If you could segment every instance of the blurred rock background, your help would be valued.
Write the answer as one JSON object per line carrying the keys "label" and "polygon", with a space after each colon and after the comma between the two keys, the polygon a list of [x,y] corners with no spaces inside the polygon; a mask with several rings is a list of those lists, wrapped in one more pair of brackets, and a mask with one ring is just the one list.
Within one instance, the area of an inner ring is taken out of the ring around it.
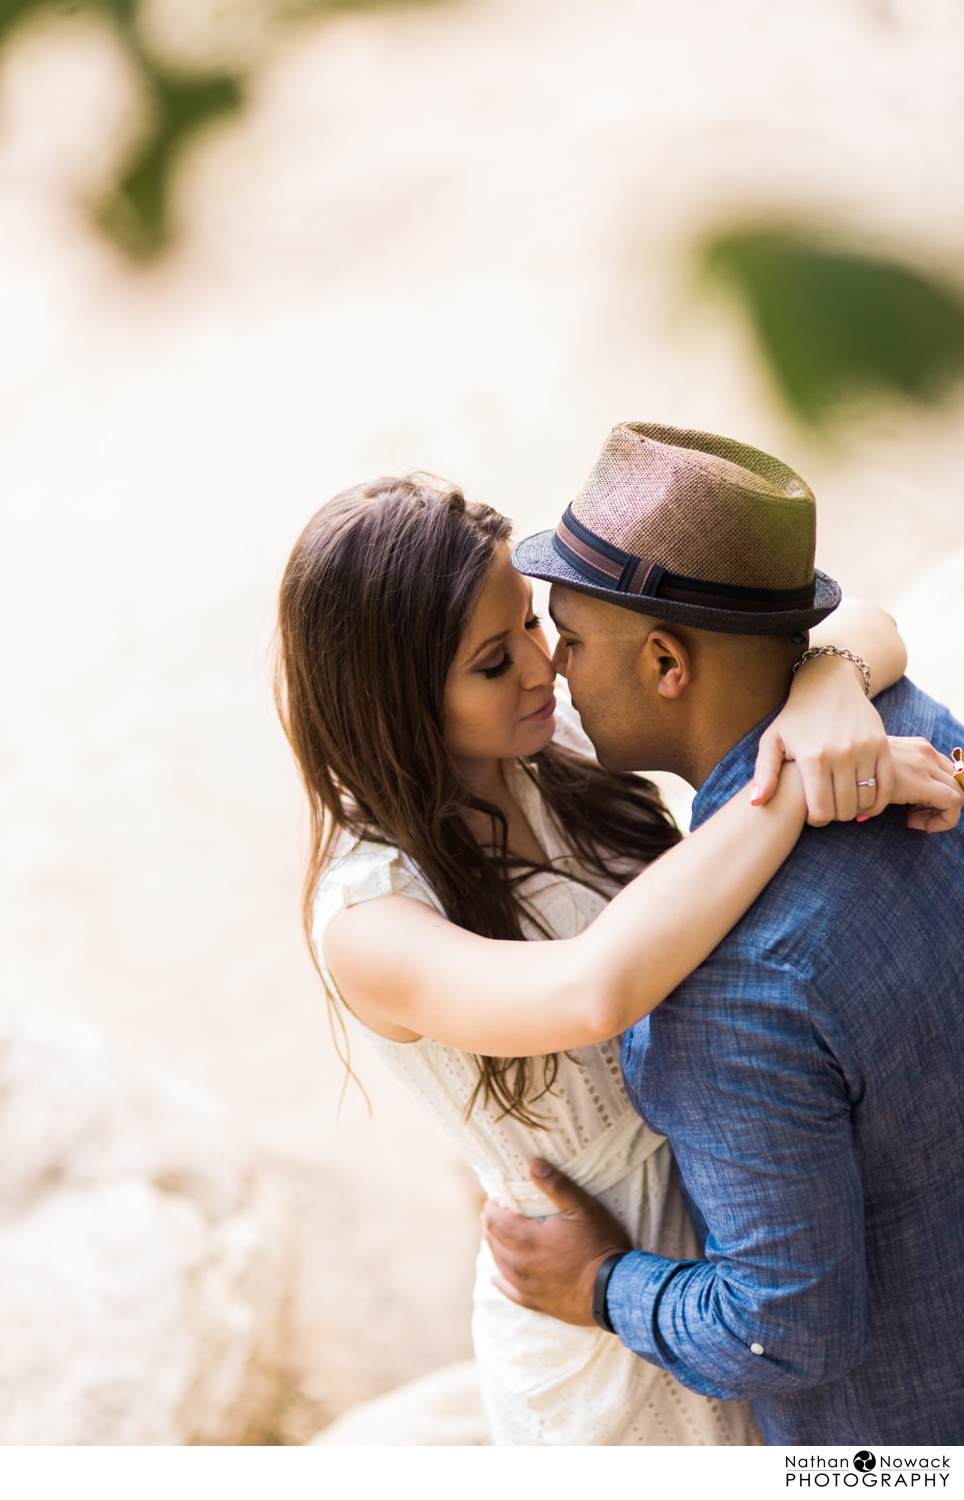
{"label": "blurred rock background", "polygon": [[[960,373],[964,343],[964,14],[952,0],[482,0],[283,6],[264,0],[120,0],[61,7],[0,3],[0,419],[3,871],[2,1020],[44,1078],[97,1052],[107,1094],[148,1067],[209,1099],[170,1118],[219,1118],[220,1145],[196,1122],[201,1174],[236,1183],[216,1212],[176,1189],[177,1267],[163,1272],[179,1312],[145,1344],[163,1401],[50,1428],[42,1401],[0,1434],[4,1442],[303,1442],[350,1408],[452,1364],[455,1406],[465,1393],[469,1298],[479,1199],[473,1180],[433,1125],[366,1056],[352,1057],[373,1108],[343,1078],[297,920],[305,830],[299,790],[270,700],[275,593],[291,542],[312,511],[339,488],[382,471],[429,467],[510,513],[523,532],[556,522],[616,420],[646,417],[728,433],[780,454],[813,484],[820,507],[819,561],[846,589],[896,607],[916,680],[964,712],[964,666],[957,646],[964,579]],[[108,1178],[72,1179],[78,1125],[68,1083],[37,1095],[67,1112],[58,1167],[75,1194],[121,1192],[141,1217],[100,1244],[108,1259],[170,1212],[145,1158]],[[68,1278],[75,1322],[93,1338],[114,1304],[81,1255]],[[231,1215],[247,1224],[248,1247],[212,1303],[189,1266],[215,1267]],[[192,1380],[215,1386],[202,1349],[215,1348],[220,1392],[200,1426],[178,1417]],[[0,1132],[22,1096],[0,1067]],[[2,1186],[10,1228],[28,1212],[17,1182]],[[76,1037],[44,1052],[49,1025]],[[123,1114],[99,1113],[124,1140]]]}

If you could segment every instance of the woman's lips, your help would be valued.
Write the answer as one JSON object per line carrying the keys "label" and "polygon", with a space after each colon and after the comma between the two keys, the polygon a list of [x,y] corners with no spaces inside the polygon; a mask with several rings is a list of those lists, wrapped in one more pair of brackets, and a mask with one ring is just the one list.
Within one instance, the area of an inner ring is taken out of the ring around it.
{"label": "woman's lips", "polygon": [[556,698],[551,694],[545,704],[537,711],[525,717],[529,721],[543,721],[551,717],[555,710],[556,706]]}

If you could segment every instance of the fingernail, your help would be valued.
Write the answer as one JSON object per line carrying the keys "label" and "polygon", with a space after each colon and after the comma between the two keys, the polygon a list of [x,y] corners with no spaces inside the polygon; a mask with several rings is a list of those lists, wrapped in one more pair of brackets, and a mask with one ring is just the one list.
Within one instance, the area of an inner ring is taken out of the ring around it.
{"label": "fingernail", "polygon": [[869,820],[869,815],[858,815],[856,818],[856,822],[861,823],[865,822]]}
{"label": "fingernail", "polygon": [[546,1178],[551,1175],[552,1171],[550,1164],[541,1159],[533,1162],[531,1169],[533,1175],[542,1178]]}
{"label": "fingernail", "polygon": [[751,787],[750,804],[754,806],[759,804],[761,796],[761,789],[757,784]]}

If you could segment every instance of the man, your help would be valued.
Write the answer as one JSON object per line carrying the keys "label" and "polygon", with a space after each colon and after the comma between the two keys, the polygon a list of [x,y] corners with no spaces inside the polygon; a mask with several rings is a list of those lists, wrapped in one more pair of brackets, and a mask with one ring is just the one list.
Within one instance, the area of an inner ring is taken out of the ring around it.
{"label": "man", "polygon": [[[533,1176],[561,1213],[543,1220],[522,1220],[490,1203],[485,1216],[504,1291],[526,1305],[576,1323],[600,1322],[638,1354],[708,1396],[750,1398],[768,1443],[964,1443],[964,839],[959,830],[934,839],[908,831],[900,808],[870,820],[806,829],[795,851],[743,921],[675,994],[624,1038],[623,1071],[630,1098],[652,1126],[670,1137],[706,1259],[683,1263],[628,1249],[625,1233],[600,1206],[547,1164],[533,1164]],[[560,630],[559,665],[603,765],[676,771],[699,787],[692,823],[700,824],[751,777],[758,740],[784,698],[807,631],[840,600],[835,583],[813,569],[814,502],[803,480],[771,457],[723,438],[636,423],[615,428],[596,469],[557,530],[521,542],[513,559],[522,572],[553,581],[551,610]],[[876,700],[890,734],[924,735],[945,752],[964,742],[963,726],[904,679]],[[873,800],[874,770],[870,767],[849,796]]]}

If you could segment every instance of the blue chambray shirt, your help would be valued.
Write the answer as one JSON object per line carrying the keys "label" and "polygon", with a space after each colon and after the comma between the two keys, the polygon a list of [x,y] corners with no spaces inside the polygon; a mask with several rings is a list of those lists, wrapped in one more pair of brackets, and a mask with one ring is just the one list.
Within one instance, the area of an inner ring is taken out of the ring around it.
{"label": "blue chambray shirt", "polygon": [[[784,866],[736,928],[670,998],[625,1037],[622,1068],[631,1099],[653,1128],[670,1136],[686,1191],[706,1223],[705,1260],[684,1263],[634,1251],[618,1263],[609,1285],[608,1310],[621,1341],[695,1390],[716,1397],[749,1397],[768,1443],[964,1444],[964,831],[931,836],[906,829],[903,807],[868,822],[806,830]],[[944,752],[964,742],[963,726],[905,679],[876,700],[890,734],[922,734]],[[762,724],[716,767],[694,803],[694,827],[706,819],[751,777]]]}

